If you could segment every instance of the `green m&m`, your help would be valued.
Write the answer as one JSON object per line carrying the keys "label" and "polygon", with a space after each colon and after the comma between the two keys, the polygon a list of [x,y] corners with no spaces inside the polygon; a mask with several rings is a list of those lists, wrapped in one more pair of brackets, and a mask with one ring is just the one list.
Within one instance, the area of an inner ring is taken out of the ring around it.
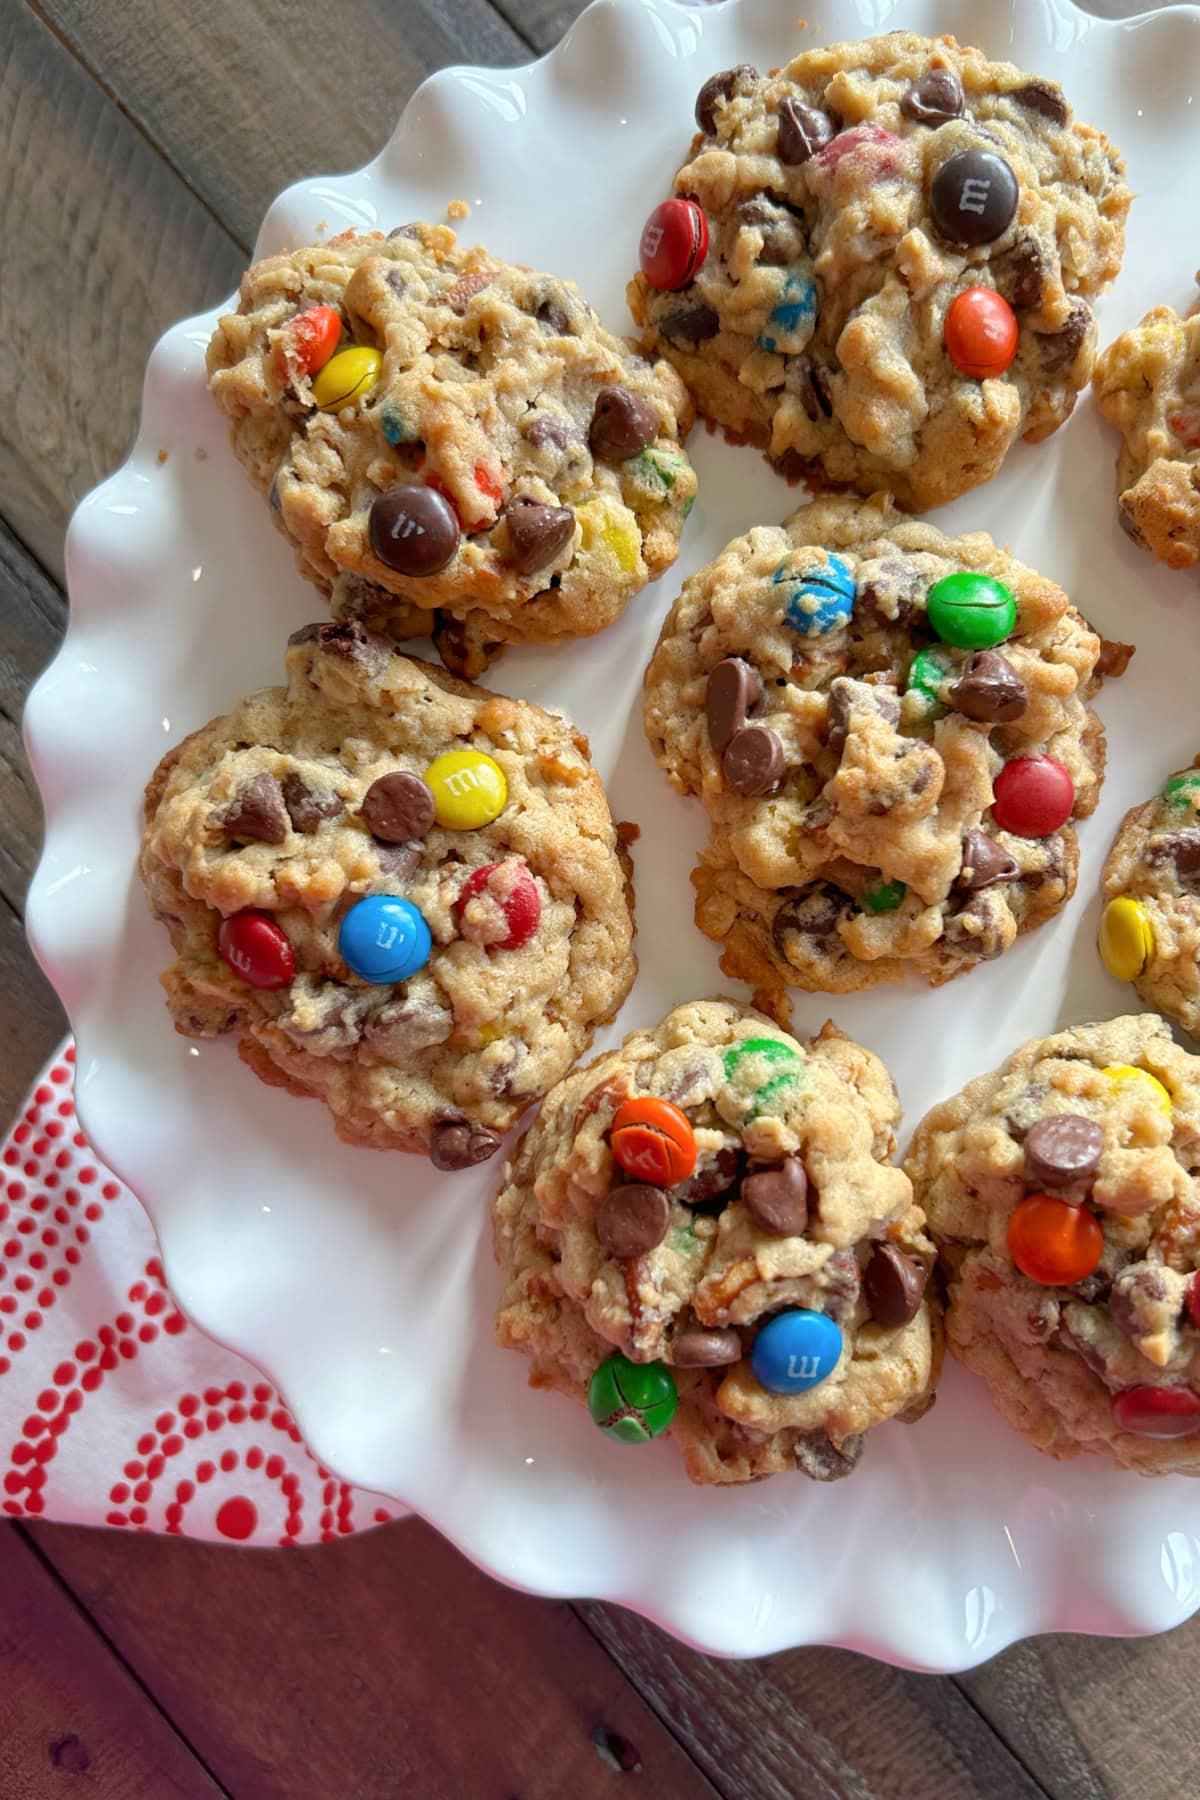
{"label": "green m&m", "polygon": [[865,909],[872,914],[881,915],[895,911],[902,903],[907,892],[906,885],[899,881],[879,881],[864,887],[861,898]]}
{"label": "green m&m", "polygon": [[593,1422],[608,1436],[622,1443],[645,1443],[661,1435],[671,1424],[677,1408],[677,1391],[671,1370],[661,1363],[636,1364],[617,1351],[599,1365],[592,1377],[588,1390],[588,1406]]}
{"label": "green m&m", "polygon": [[929,591],[926,604],[929,625],[942,641],[962,648],[975,650],[993,647],[1010,636],[1016,624],[1016,602],[1009,589],[993,577],[973,571],[960,571],[940,579]]}
{"label": "green m&m", "polygon": [[1162,790],[1162,799],[1168,804],[1174,806],[1191,806],[1200,800],[1200,769],[1193,769],[1171,777],[1165,784]]}
{"label": "green m&m", "polygon": [[915,693],[919,695],[927,712],[935,712],[940,715],[948,709],[943,694],[957,676],[957,665],[950,652],[941,646],[935,645],[919,650],[909,668],[906,684],[906,693]]}

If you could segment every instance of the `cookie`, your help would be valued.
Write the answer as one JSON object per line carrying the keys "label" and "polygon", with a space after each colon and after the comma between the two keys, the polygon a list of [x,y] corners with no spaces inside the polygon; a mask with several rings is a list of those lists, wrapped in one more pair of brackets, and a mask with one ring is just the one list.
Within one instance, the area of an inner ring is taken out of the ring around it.
{"label": "cookie", "polygon": [[694,414],[683,384],[666,362],[652,364],[603,328],[575,285],[460,246],[448,227],[411,224],[390,235],[346,232],[323,245],[262,259],[243,278],[237,312],[223,316],[207,351],[210,391],[232,423],[232,444],[295,550],[301,571],[331,597],[334,612],[403,638],[437,630],[462,672],[474,672],[506,642],[552,643],[597,632],[618,617],[630,599],[674,561],[697,481],[682,446]]}
{"label": "cookie", "polygon": [[1156,796],[1125,814],[1102,873],[1103,910],[1099,930],[1099,950],[1106,967],[1117,979],[1130,981],[1141,999],[1200,1041],[1200,810],[1200,762],[1168,777]]}
{"label": "cookie", "polygon": [[1092,382],[1103,415],[1121,431],[1123,440],[1117,463],[1118,517],[1128,536],[1173,569],[1188,569],[1200,561],[1200,312],[1181,319],[1168,305],[1149,310],[1138,326],[1123,333],[1099,357]]}
{"label": "cookie", "polygon": [[1177,1048],[1162,1020],[1143,1014],[1074,1028],[1025,1044],[1001,1066],[932,1110],[917,1129],[906,1165],[948,1278],[947,1336],[953,1353],[987,1383],[996,1406],[1020,1434],[1057,1459],[1090,1451],[1143,1474],[1200,1474],[1200,1301],[1200,1059]]}
{"label": "cookie", "polygon": [[925,1286],[934,1255],[907,1179],[891,1162],[900,1112],[894,1086],[880,1060],[829,1026],[803,1045],[765,1017],[731,1002],[703,1000],[678,1007],[655,1029],[640,1030],[553,1089],[506,1171],[494,1211],[495,1248],[502,1278],[497,1340],[531,1359],[530,1382],[586,1401],[598,1427],[619,1442],[642,1443],[670,1429],[694,1483],[737,1484],[793,1468],[824,1481],[851,1473],[872,1427],[891,1417],[917,1418],[931,1405],[942,1345],[936,1304]]}
{"label": "cookie", "polygon": [[[909,509],[933,507],[994,476],[1015,439],[1042,440],[1064,422],[1093,371],[1095,330],[1091,302],[1119,271],[1129,199],[1121,158],[1101,132],[1076,121],[1058,86],[943,38],[900,33],[808,51],[765,77],[746,65],[711,76],[696,102],[697,135],[675,179],[675,199],[653,213],[639,245],[642,268],[627,292],[646,347],[669,358],[685,377],[701,412],[737,440],[759,445],[782,473],[892,492]],[[699,254],[688,254],[688,221]]]}
{"label": "cookie", "polygon": [[561,1077],[627,995],[635,973],[628,859],[583,738],[560,717],[465,683],[395,650],[356,623],[304,627],[288,642],[288,686],[252,694],[168,753],[148,786],[140,868],[152,909],[169,930],[177,958],[162,978],[177,1030],[199,1038],[233,1032],[246,1061],[265,1080],[325,1100],[340,1136],[352,1143],[428,1153],[437,1168],[460,1168],[491,1155],[519,1114]]}
{"label": "cookie", "polygon": [[679,791],[700,796],[711,820],[711,841],[695,874],[697,925],[723,946],[722,969],[766,991],[785,985],[843,993],[899,978],[910,967],[934,985],[1002,952],[1023,932],[1053,916],[1074,892],[1078,855],[1074,824],[1096,805],[1104,762],[1104,731],[1089,703],[1105,673],[1120,672],[1130,652],[1100,641],[1057,585],[1018,562],[981,532],[955,539],[900,514],[882,494],[870,502],[830,498],[802,507],[781,527],[755,527],[689,580],[667,619],[646,675],[644,719],[652,752]]}

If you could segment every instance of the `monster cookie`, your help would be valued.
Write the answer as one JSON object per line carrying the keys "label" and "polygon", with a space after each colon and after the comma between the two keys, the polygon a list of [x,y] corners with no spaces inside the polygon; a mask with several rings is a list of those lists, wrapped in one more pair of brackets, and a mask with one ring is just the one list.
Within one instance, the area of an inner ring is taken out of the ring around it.
{"label": "monster cookie", "polygon": [[870,1428],[893,1415],[912,1421],[930,1405],[940,1357],[940,1322],[925,1289],[933,1254],[907,1178],[890,1163],[899,1111],[894,1086],[880,1061],[830,1026],[803,1045],[764,1017],[729,1002],[707,1001],[680,1006],[655,1030],[641,1030],[554,1088],[507,1169],[494,1212],[495,1246],[504,1284],[496,1328],[499,1342],[531,1358],[530,1382],[586,1401],[596,1426],[619,1443],[643,1443],[670,1429],[695,1483],[738,1483],[795,1468],[820,1481],[851,1472]]}
{"label": "monster cookie", "polygon": [[162,978],[177,1029],[193,1037],[235,1033],[244,1059],[264,1080],[326,1101],[343,1139],[377,1147],[427,1151],[437,1168],[458,1169],[489,1156],[524,1109],[560,1078],[626,996],[635,972],[628,861],[582,737],[558,716],[477,688],[399,653],[356,622],[305,627],[292,637],[287,654],[288,686],[255,693],[167,754],[149,785],[140,870],[154,911],[170,931],[177,958]]}
{"label": "monster cookie", "polygon": [[1129,198],[1120,157],[1099,131],[1075,121],[1059,87],[944,38],[898,34],[806,52],[767,77],[745,64],[710,77],[696,104],[697,135],[669,198],[651,213],[640,243],[641,270],[627,292],[646,345],[669,358],[684,375],[702,412],[738,440],[754,441],[789,477],[817,474],[871,492],[885,486],[912,509],[938,505],[995,474],[1015,439],[1042,440],[1064,421],[1091,375],[1096,349],[1091,301],[1119,270]]}
{"label": "monster cookie", "polygon": [[986,1381],[997,1406],[1017,1431],[1055,1458],[1096,1452],[1142,1474],[1200,1473],[1200,1059],[1176,1047],[1163,1020],[1144,1014],[1076,1028],[1024,1045],[1002,1065],[931,1111],[918,1129],[906,1164],[950,1284],[947,1335],[957,1357]]}
{"label": "monster cookie", "polygon": [[1117,465],[1118,516],[1129,537],[1174,569],[1192,568],[1200,559],[1200,312],[1182,319],[1167,305],[1149,310],[1138,326],[1123,333],[1099,358],[1093,379],[1102,414],[1121,431],[1123,439]]}
{"label": "monster cookie", "polygon": [[1109,973],[1132,984],[1140,997],[1200,1041],[1200,761],[1195,766],[1170,776],[1152,799],[1127,813],[1119,829],[1102,875],[1104,905],[1099,930],[1099,950]]}
{"label": "monster cookie", "polygon": [[411,225],[389,235],[344,233],[328,243],[260,261],[243,278],[238,311],[222,318],[207,352],[211,391],[231,421],[234,448],[295,547],[300,569],[332,597],[335,612],[403,637],[436,630],[443,655],[473,673],[505,642],[553,642],[596,632],[616,618],[633,595],[675,560],[682,523],[696,494],[696,477],[681,447],[693,414],[683,383],[666,363],[651,364],[603,328],[573,283],[501,263],[482,249],[464,249],[445,226]]}
{"label": "monster cookie", "polygon": [[1100,641],[1057,586],[1001,551],[982,532],[953,540],[923,522],[905,519],[881,496],[868,503],[829,498],[799,509],[783,527],[756,527],[688,581],[666,621],[646,677],[645,726],[653,753],[680,791],[700,795],[712,822],[711,842],[694,877],[699,928],[723,945],[723,970],[768,992],[785,984],[839,993],[899,978],[908,966],[935,985],[1010,947],[1016,935],[1055,914],[1074,891],[1078,854],[1072,821],[1094,810],[1103,768],[1104,732],[1088,703],[1106,672],[1120,672],[1129,651]]}

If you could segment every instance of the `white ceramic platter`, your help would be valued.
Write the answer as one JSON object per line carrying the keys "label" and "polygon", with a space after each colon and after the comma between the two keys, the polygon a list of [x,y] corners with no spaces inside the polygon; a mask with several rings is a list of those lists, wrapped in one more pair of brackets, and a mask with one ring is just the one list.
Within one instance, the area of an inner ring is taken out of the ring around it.
{"label": "white ceramic platter", "polygon": [[[155,980],[169,953],[134,877],[142,785],[163,750],[251,688],[279,680],[286,634],[322,611],[229,450],[202,368],[215,312],[171,329],[151,356],[140,435],[128,463],[79,507],[67,540],[72,623],[64,647],[30,700],[26,727],[49,823],[28,912],[34,948],[66,1004],[78,1039],[78,1110],[97,1149],[143,1198],[160,1234],[172,1287],[197,1323],[262,1366],[283,1388],[314,1451],[347,1480],[408,1502],[497,1577],[547,1595],[592,1595],[628,1604],[706,1649],[738,1655],[827,1641],[927,1669],[959,1670],[1036,1631],[1153,1632],[1200,1605],[1197,1491],[1181,1480],[1142,1481],[1090,1459],[1063,1467],[1038,1456],[1000,1422],[980,1385],[948,1366],[937,1408],[918,1428],[883,1427],[854,1479],[831,1489],[784,1476],[741,1492],[692,1490],[669,1443],[630,1451],[595,1433],[584,1408],[526,1389],[523,1359],[495,1349],[488,1203],[499,1165],[446,1179],[420,1159],[341,1146],[323,1109],[260,1085],[226,1044],[193,1044],[173,1033]],[[819,40],[901,27],[955,35],[1063,83],[1080,116],[1103,126],[1127,155],[1135,201],[1124,274],[1099,310],[1103,342],[1157,301],[1188,305],[1196,250],[1185,174],[1200,153],[1200,10],[1188,6],[1120,24],[1098,22],[1065,0],[814,0],[815,24],[801,29],[798,0],[743,0],[699,10],[660,0],[597,0],[551,57],[520,71],[446,70],[420,89],[374,164],[292,187],[270,209],[258,245],[267,252],[341,229],[441,217],[454,198],[472,205],[462,230],[508,258],[577,277],[612,329],[627,329],[623,292],[644,214],[665,193],[689,137],[693,96],[708,73],[744,60],[766,69]],[[1131,673],[1102,696],[1111,768],[1099,812],[1083,829],[1079,896],[1063,915],[995,963],[934,994],[915,984],[834,1002],[838,1022],[884,1056],[898,1079],[908,1122],[1031,1035],[1131,1007],[1132,992],[1107,979],[1094,952],[1096,874],[1119,816],[1197,751],[1200,608],[1192,581],[1161,571],[1116,528],[1111,484],[1115,442],[1088,401],[1048,445],[1017,448],[999,479],[934,516],[948,532],[983,527],[1065,587],[1099,630],[1139,644]],[[752,523],[779,520],[798,500],[751,449],[735,450],[699,431],[692,442],[702,485],[678,567],[601,637],[557,650],[510,652],[493,685],[565,710],[588,732],[617,817],[636,820],[640,980],[606,1044],[686,999],[725,989],[714,947],[692,927],[689,871],[704,834],[700,805],[677,799],[653,765],[640,730],[640,674],[679,581]],[[797,1027],[819,1027],[831,1002],[798,995]]]}

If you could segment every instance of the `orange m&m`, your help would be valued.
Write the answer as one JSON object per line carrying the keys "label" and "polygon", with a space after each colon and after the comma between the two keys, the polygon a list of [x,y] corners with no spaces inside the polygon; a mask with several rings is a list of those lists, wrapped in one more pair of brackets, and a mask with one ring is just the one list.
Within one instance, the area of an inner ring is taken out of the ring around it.
{"label": "orange m&m", "polygon": [[686,1116],[671,1103],[652,1095],[626,1100],[617,1110],[611,1130],[611,1146],[615,1159],[622,1169],[642,1181],[664,1188],[669,1188],[686,1179],[694,1170],[697,1154],[694,1132]]}
{"label": "orange m&m", "polygon": [[295,315],[285,327],[287,351],[304,372],[311,376],[321,369],[332,357],[340,341],[342,326],[340,315],[334,307],[327,305],[315,305]]}
{"label": "orange m&m", "polygon": [[1037,1193],[1025,1197],[1015,1208],[1009,1220],[1007,1238],[1009,1251],[1018,1269],[1031,1280],[1045,1286],[1069,1286],[1089,1276],[1099,1264],[1104,1245],[1102,1229],[1091,1212],[1049,1194]]}
{"label": "orange m&m", "polygon": [[1018,343],[1018,323],[1013,310],[1000,294],[989,288],[973,287],[958,295],[947,311],[944,333],[945,348],[951,360],[964,375],[979,380],[1003,375],[1014,360]]}

